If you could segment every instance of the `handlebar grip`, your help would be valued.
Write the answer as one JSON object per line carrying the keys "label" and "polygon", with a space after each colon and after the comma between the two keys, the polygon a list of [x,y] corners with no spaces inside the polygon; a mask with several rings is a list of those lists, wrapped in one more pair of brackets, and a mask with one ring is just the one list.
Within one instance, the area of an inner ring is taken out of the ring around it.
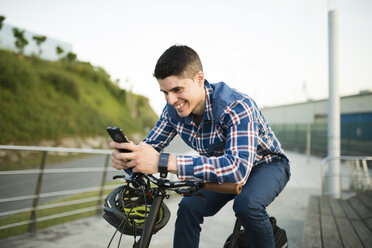
{"label": "handlebar grip", "polygon": [[220,184],[214,183],[207,183],[205,184],[204,185],[204,189],[208,191],[212,191],[220,193],[231,194],[240,194],[240,193],[242,189],[242,185],[234,183],[224,183]]}

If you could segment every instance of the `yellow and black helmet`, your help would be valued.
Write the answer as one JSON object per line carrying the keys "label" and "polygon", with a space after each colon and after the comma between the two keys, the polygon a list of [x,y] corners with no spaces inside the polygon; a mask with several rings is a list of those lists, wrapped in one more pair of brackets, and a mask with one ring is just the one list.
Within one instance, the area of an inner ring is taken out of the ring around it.
{"label": "yellow and black helmet", "polygon": [[[145,192],[140,188],[133,188],[128,185],[124,185],[116,188],[106,197],[104,207],[104,219],[117,229],[119,231],[124,234],[134,236],[141,235],[145,222],[145,218],[148,217],[154,199],[154,195],[149,192]],[[164,227],[170,219],[170,211],[163,201],[159,213],[157,216],[153,233],[155,233]]]}

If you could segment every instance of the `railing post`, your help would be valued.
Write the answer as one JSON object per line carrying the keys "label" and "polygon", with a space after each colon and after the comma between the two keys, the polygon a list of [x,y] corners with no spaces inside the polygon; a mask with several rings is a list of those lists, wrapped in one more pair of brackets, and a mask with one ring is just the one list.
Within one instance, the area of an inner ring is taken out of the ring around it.
{"label": "railing post", "polygon": [[323,160],[321,164],[321,195],[326,195],[326,189],[327,191],[326,186],[327,180],[326,175],[327,159],[327,158]]}
{"label": "railing post", "polygon": [[311,124],[307,124],[307,128],[306,141],[306,150],[307,162],[308,166],[310,164],[311,150]]}
{"label": "railing post", "polygon": [[348,169],[349,181],[349,190],[353,191],[357,188],[356,185],[356,179],[354,173],[355,175],[354,170],[354,166],[352,162],[350,161],[345,161],[345,165],[346,165]]}
{"label": "railing post", "polygon": [[104,188],[106,180],[107,171],[110,158],[110,155],[106,155],[105,166],[104,164],[104,169],[101,182],[101,186],[99,195],[99,199],[97,205],[97,210],[96,214],[99,215],[103,214],[102,213],[102,201],[104,190]]}
{"label": "railing post", "polygon": [[37,233],[37,210],[39,201],[39,197],[41,188],[45,165],[47,154],[47,153],[45,150],[42,155],[42,160],[40,166],[40,171],[38,175],[38,179],[36,184],[35,193],[35,197],[33,202],[32,211],[30,217],[30,221],[31,221],[28,227],[28,232],[35,234]]}
{"label": "railing post", "polygon": [[361,169],[359,160],[357,160],[359,159],[355,160],[356,167],[358,175],[358,188],[356,189],[361,190],[365,189],[364,188],[364,185],[362,171]]}
{"label": "railing post", "polygon": [[364,172],[366,178],[367,188],[368,190],[371,189],[371,184],[369,172],[367,164],[367,162],[365,159],[363,160],[362,161]]}

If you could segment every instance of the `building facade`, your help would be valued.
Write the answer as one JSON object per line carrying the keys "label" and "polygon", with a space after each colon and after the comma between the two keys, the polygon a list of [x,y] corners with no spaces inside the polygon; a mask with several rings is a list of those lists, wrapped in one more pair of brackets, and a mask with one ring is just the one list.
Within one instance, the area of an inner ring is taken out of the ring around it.
{"label": "building facade", "polygon": [[[311,152],[314,154],[323,155],[327,155],[327,133],[328,99],[310,101],[294,104],[271,107],[263,108],[262,111],[285,148],[298,150],[302,151],[306,150],[307,144],[311,144]],[[341,123],[341,155],[372,155],[372,91],[365,91],[355,95],[345,96],[340,98]]]}
{"label": "building facade", "polygon": [[[40,58],[47,60],[54,61],[59,59],[61,55],[58,55],[56,49],[57,46],[61,47],[64,51],[62,56],[72,51],[72,45],[68,43],[51,38],[47,36],[46,41],[42,43],[40,47],[42,51]],[[3,27],[0,31],[0,48],[6,50],[18,51],[15,45],[16,40],[13,33],[13,28],[17,28],[22,31],[24,29],[16,27],[3,23]],[[24,49],[24,55],[39,55],[39,48],[36,43],[36,41],[31,37],[36,36],[42,36],[27,30],[24,31],[24,36],[28,42]]]}

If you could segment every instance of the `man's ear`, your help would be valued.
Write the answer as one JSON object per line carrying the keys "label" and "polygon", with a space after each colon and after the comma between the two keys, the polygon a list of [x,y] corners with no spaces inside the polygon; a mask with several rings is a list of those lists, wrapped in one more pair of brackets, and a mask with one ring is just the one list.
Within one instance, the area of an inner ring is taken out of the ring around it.
{"label": "man's ear", "polygon": [[204,73],[201,71],[199,71],[196,75],[195,77],[197,81],[199,86],[203,86],[204,84],[205,79],[204,77]]}

